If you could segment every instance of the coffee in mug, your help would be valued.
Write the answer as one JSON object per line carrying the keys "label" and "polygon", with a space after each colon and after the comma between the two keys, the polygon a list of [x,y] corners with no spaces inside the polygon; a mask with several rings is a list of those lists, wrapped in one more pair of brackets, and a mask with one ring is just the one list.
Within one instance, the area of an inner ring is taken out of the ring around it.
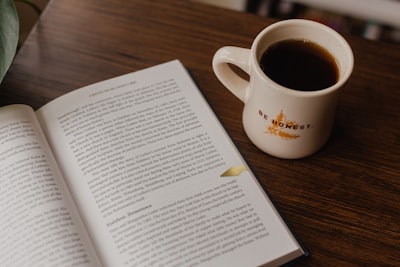
{"label": "coffee in mug", "polygon": [[[353,69],[353,54],[351,48],[343,37],[332,29],[322,24],[312,21],[299,19],[281,21],[268,26],[257,35],[250,49],[231,46],[222,47],[214,55],[212,64],[215,75],[226,88],[244,103],[242,119],[244,129],[251,142],[264,152],[277,157],[291,159],[308,156],[319,150],[327,141],[330,135],[333,124],[338,95],[343,86],[350,76]],[[230,64],[240,68],[250,76],[248,81],[231,69]]]}
{"label": "coffee in mug", "polygon": [[267,48],[260,60],[260,67],[266,75],[274,81],[281,85],[291,89],[303,91],[310,91],[319,90],[330,87],[336,83],[338,79],[338,69],[334,57],[324,48],[308,40],[300,39],[288,39],[276,43]]}

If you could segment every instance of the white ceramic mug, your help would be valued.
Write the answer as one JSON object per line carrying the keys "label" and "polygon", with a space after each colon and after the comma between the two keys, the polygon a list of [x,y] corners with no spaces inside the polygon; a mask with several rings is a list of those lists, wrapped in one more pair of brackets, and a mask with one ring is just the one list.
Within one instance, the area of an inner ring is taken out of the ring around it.
{"label": "white ceramic mug", "polygon": [[[352,74],[354,58],[351,48],[342,36],[332,29],[320,23],[301,19],[279,21],[267,27],[257,35],[250,49],[228,46],[220,48],[213,57],[213,71],[222,84],[244,103],[243,118],[243,125],[246,133],[251,141],[259,148],[265,152],[276,157],[292,159],[308,156],[316,152],[327,142],[332,129],[339,90]],[[287,88],[275,82],[265,75],[259,64],[260,59],[264,51],[274,43],[289,39],[299,39],[308,40],[326,49],[335,59],[339,71],[337,83],[327,88],[314,91],[300,91]],[[234,64],[249,75],[249,81],[242,78],[233,71],[229,64]]]}

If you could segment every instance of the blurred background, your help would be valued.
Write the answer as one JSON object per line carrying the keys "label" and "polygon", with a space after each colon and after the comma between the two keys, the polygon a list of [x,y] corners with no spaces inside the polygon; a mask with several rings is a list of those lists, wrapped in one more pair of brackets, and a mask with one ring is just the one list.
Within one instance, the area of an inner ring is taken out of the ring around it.
{"label": "blurred background", "polygon": [[[367,39],[386,42],[400,43],[400,0],[334,0],[330,1],[326,0],[185,0],[188,1],[193,1],[235,10],[242,12],[247,12],[256,14],[260,16],[267,16],[279,19],[298,18],[306,18],[321,22],[344,34],[353,34],[361,36]],[[20,18],[20,44],[23,43],[39,16],[35,10],[26,4],[16,1],[17,8]],[[43,10],[49,0],[32,0],[39,8]]]}
{"label": "blurred background", "polygon": [[299,18],[304,18],[318,21],[327,25],[342,33],[359,35],[367,39],[388,42],[400,43],[400,0],[294,0],[194,0],[197,1],[245,12],[255,13],[261,16],[273,17],[278,19]]}
{"label": "blurred background", "polygon": [[[19,17],[20,23],[20,38],[19,45],[21,45],[27,37],[33,26],[36,22],[40,15],[33,7],[27,4],[22,1],[15,1],[15,5],[17,9]],[[40,10],[43,10],[47,4],[48,0],[32,0],[31,2],[35,4]]]}

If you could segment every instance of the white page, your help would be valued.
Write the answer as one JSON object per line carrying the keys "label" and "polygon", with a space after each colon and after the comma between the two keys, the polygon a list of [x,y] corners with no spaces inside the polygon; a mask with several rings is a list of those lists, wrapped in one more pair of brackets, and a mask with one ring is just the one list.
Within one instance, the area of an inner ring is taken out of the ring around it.
{"label": "white page", "polygon": [[42,133],[34,112],[30,107],[22,105],[13,105],[0,108],[0,250],[0,266],[7,266],[99,266],[96,255],[72,201],[67,191],[61,175]]}
{"label": "white page", "polygon": [[158,66],[102,82],[70,93],[48,104],[37,112],[70,186],[101,256],[108,266],[135,266],[172,265],[177,264],[207,266],[257,266],[273,259],[276,255],[289,253],[302,254],[301,250],[249,170],[236,177],[219,177],[229,167],[245,164],[241,157],[179,61],[173,61]]}

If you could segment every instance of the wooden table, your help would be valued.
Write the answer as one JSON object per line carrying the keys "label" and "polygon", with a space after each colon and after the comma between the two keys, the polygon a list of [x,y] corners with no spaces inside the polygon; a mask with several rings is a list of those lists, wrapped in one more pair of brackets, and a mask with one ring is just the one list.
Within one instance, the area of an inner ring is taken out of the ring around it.
{"label": "wooden table", "polygon": [[256,34],[274,20],[180,0],[127,1],[117,0],[100,1],[92,0],[52,0],[38,23],[19,52],[0,89],[0,105],[15,103],[27,103],[37,108],[54,98],[74,89],[108,78],[137,70],[177,58],[190,70],[223,123],[283,214],[312,255],[297,266],[394,266],[400,263],[400,46],[393,44],[372,42],[355,37],[345,36],[355,51],[355,70],[341,96],[334,131],[329,143],[319,152],[308,158],[297,160],[281,160],[262,153],[249,142],[241,126],[242,103],[229,93],[217,80],[212,72],[211,60],[214,53],[220,46],[229,45],[249,47]]}

